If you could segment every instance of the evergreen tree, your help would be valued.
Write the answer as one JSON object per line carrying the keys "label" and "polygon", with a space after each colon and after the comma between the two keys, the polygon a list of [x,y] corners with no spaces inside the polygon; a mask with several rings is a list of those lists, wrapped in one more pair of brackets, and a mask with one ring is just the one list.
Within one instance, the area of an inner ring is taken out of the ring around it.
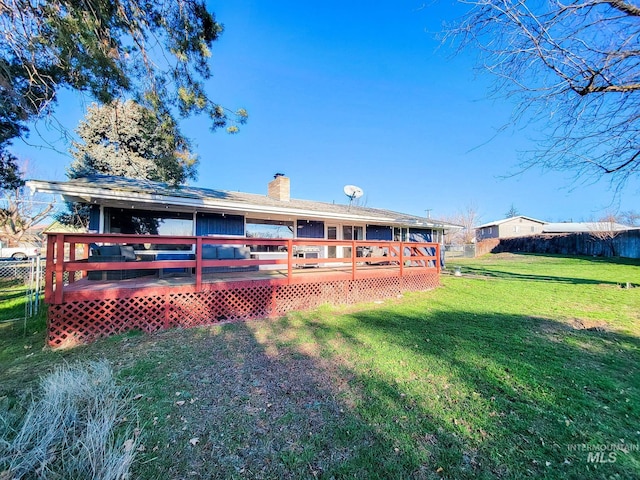
{"label": "evergreen tree", "polygon": [[5,151],[0,151],[0,192],[4,190],[14,190],[22,187],[25,183],[23,179],[15,156]]}
{"label": "evergreen tree", "polygon": [[68,177],[73,178],[82,177],[97,173],[161,181],[176,185],[196,177],[197,158],[190,153],[189,143],[179,132],[176,124],[169,115],[161,115],[130,100],[125,102],[115,101],[106,105],[91,105],[76,131],[81,140],[74,143],[71,151],[74,160],[68,170]]}
{"label": "evergreen tree", "polygon": [[[117,98],[133,98],[151,108],[161,116],[178,111],[181,115],[204,114],[209,118],[213,129],[244,121],[248,115],[241,108],[233,115],[206,94],[203,83],[211,76],[209,64],[210,48],[224,30],[202,0],[157,0],[150,2],[139,0],[0,0],[0,152],[4,151],[12,139],[26,132],[29,122],[54,112],[58,91],[66,88],[85,93],[101,103],[107,104]],[[229,132],[237,131],[237,125],[229,125]]]}

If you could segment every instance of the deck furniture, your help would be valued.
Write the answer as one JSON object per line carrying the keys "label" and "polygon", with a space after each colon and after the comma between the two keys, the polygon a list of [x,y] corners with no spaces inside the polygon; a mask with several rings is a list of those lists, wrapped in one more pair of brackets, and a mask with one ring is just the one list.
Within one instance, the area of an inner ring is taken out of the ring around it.
{"label": "deck furniture", "polygon": [[[249,247],[240,246],[220,245],[216,246],[212,245],[203,245],[202,256],[202,260],[246,260],[251,259],[251,252]],[[210,273],[229,272],[258,271],[259,267],[256,265],[243,266],[239,265],[237,266],[211,266],[203,267],[202,272],[204,274]]]}
{"label": "deck furniture", "polygon": [[[185,252],[176,252],[174,253],[158,253],[156,256],[156,260],[160,261],[165,260],[195,260],[195,255],[191,253]],[[158,275],[160,279],[169,275],[192,275],[192,268],[183,268],[162,268],[158,269]]]}
{"label": "deck furniture", "polygon": [[[146,260],[149,258],[141,258],[135,254],[133,246],[119,245],[105,245],[99,246],[92,244],[90,248],[91,255],[88,260],[89,263],[116,262],[134,262]],[[89,271],[87,277],[90,280],[122,280],[155,274],[156,270],[132,269],[124,269],[122,270],[101,270]]]}

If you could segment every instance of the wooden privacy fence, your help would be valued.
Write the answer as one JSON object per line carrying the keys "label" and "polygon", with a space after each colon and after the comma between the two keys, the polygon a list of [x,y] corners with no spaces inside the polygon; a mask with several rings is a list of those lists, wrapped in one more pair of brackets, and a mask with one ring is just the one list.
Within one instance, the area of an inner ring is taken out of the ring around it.
{"label": "wooden privacy fence", "polygon": [[487,241],[479,242],[478,256],[487,253],[512,252],[571,255],[640,258],[640,229],[633,230],[610,232],[590,232],[555,234],[543,234],[503,239],[491,239],[495,242]]}

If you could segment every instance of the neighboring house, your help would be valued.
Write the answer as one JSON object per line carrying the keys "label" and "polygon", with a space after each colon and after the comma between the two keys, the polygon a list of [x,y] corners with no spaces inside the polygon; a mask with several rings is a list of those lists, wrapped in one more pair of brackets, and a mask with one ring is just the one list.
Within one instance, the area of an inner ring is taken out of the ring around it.
{"label": "neighboring house", "polygon": [[[160,182],[102,175],[64,181],[48,181],[32,180],[27,182],[34,191],[61,195],[65,200],[92,204],[89,230],[98,233],[150,234],[290,238],[309,238],[343,240],[366,240],[442,242],[445,230],[461,227],[425,218],[381,209],[294,199],[290,198],[290,178],[277,174],[268,185],[268,195],[263,195],[183,186],[172,187]],[[333,256],[336,252],[326,252],[327,256]]]}
{"label": "neighboring house", "polygon": [[83,229],[69,225],[66,225],[57,220],[56,220],[44,228],[42,232],[43,234],[54,233],[80,233],[84,231]]}
{"label": "neighboring house", "polygon": [[484,240],[493,239],[509,238],[533,235],[541,233],[546,222],[529,217],[523,216],[517,216],[484,224],[476,227],[476,241],[479,242]]}

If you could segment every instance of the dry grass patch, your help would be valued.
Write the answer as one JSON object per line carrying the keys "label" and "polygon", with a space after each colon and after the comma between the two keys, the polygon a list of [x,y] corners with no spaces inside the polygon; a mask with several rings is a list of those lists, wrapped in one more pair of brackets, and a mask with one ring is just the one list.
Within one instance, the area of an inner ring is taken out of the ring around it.
{"label": "dry grass patch", "polygon": [[139,433],[131,424],[135,424],[135,412],[131,405],[131,398],[127,390],[116,383],[110,365],[105,361],[60,366],[41,379],[39,391],[23,414],[18,404],[10,410],[6,402],[1,413],[2,425],[0,440],[0,478],[12,479],[33,478],[41,479],[92,478],[104,480],[117,480],[127,478],[136,453]]}

